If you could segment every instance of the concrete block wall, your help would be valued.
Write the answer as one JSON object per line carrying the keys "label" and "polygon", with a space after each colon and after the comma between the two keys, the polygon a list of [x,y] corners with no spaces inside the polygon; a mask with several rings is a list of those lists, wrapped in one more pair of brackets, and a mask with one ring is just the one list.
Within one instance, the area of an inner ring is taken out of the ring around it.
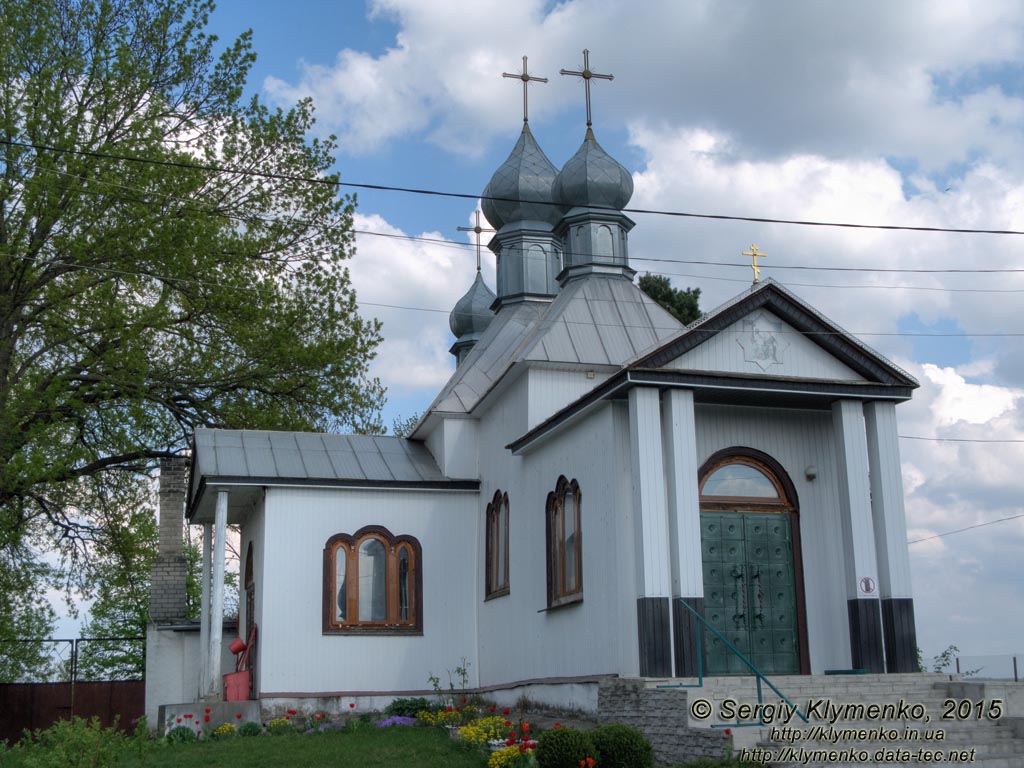
{"label": "concrete block wall", "polygon": [[186,561],[183,554],[183,524],[187,486],[187,476],[189,461],[187,457],[162,458],[160,463],[159,498],[158,554],[151,569],[150,620],[156,623],[172,622],[184,618],[186,610]]}
{"label": "concrete block wall", "polygon": [[615,722],[633,726],[642,731],[652,745],[655,759],[659,764],[677,764],[701,757],[724,758],[731,748],[731,738],[723,729],[691,728],[688,722],[688,689],[660,689],[647,687],[643,678],[618,678],[600,682],[598,689],[598,720],[602,723]]}

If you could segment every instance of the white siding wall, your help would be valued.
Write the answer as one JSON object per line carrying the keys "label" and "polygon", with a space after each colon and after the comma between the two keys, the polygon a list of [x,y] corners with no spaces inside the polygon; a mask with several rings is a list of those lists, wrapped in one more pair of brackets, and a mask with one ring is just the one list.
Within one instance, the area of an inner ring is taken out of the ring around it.
{"label": "white siding wall", "polygon": [[[482,417],[480,434],[482,486],[476,517],[480,521],[476,595],[480,604],[478,628],[481,685],[488,685],[537,678],[637,672],[634,547],[631,499],[628,415],[624,406],[604,405],[537,450],[515,458],[504,446],[527,431],[527,415],[549,415],[555,399],[546,399],[545,386],[532,386],[524,376],[505,393],[505,397]],[[546,612],[545,503],[560,474],[579,482],[582,496],[581,513],[584,601],[578,604]],[[510,494],[510,594],[484,603],[483,546],[485,504],[498,488]],[[540,382],[552,383],[558,372],[547,372]],[[584,374],[564,374],[589,383]]]}
{"label": "white siding wall", "polygon": [[457,418],[447,418],[427,436],[426,444],[444,476],[455,478],[477,478],[479,474],[478,455],[478,423],[475,419]]}
{"label": "white siding wall", "polygon": [[527,429],[533,428],[567,405],[573,402],[600,384],[608,378],[608,374],[596,371],[593,378],[587,378],[586,371],[570,371],[536,368],[528,371],[527,376],[529,383],[529,411]]}
{"label": "white siding wall", "polygon": [[[269,543],[262,561],[262,601],[257,608],[261,617],[261,694],[429,690],[428,674],[455,668],[464,656],[470,663],[471,684],[476,685],[477,662],[474,642],[478,562],[476,529],[477,499],[476,493],[279,488],[267,490],[264,538]],[[322,550],[328,538],[337,533],[352,533],[367,524],[383,525],[395,535],[408,534],[417,538],[422,547],[423,605],[423,636],[329,635],[322,634]]]}
{"label": "white siding wall", "polygon": [[[750,447],[767,453],[783,466],[796,487],[800,507],[799,514],[810,656],[812,673],[820,673],[825,669],[849,667],[850,661],[847,597],[844,582],[844,550],[831,412],[727,406],[697,405],[697,452],[699,465],[720,449],[736,446]],[[810,482],[804,474],[809,464],[817,467],[817,478]]]}
{"label": "white siding wall", "polygon": [[[744,333],[743,319],[731,325],[702,344],[668,363],[665,368],[684,370],[730,372],[774,376],[792,376],[831,380],[864,381],[863,377],[836,359],[798,331],[767,310],[761,310],[755,313],[767,317],[771,322],[781,324],[781,333],[776,334],[776,341],[780,350],[781,364],[773,364],[765,370],[756,362],[748,362],[745,358],[745,351],[739,342]],[[750,336],[749,329],[745,335]]]}

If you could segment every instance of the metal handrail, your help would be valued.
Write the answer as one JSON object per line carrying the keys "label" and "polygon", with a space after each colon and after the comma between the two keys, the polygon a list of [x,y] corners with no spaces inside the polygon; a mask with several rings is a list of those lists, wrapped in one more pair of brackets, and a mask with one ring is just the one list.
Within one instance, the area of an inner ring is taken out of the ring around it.
{"label": "metal handrail", "polygon": [[[783,701],[793,708],[795,712],[805,723],[809,721],[807,716],[787,697],[757,668],[755,664],[740,651],[700,613],[686,602],[683,598],[675,598],[675,601],[684,607],[705,627],[713,633],[729,650],[743,662],[756,677],[758,704],[763,704],[763,697],[762,680]],[[702,640],[703,632],[697,631],[697,642],[698,684],[658,684],[657,688],[703,687],[703,661]],[[758,724],[750,723],[729,723],[728,727],[741,727],[747,725],[764,725],[763,712],[759,707],[759,720]],[[712,727],[726,727],[725,725],[717,726],[712,724]]]}

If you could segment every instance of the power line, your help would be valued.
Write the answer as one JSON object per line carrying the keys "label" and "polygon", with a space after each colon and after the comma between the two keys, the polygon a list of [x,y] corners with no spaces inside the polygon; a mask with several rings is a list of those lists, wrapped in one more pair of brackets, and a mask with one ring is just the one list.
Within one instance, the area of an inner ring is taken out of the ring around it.
{"label": "power line", "polygon": [[943,442],[978,443],[1005,443],[1009,444],[1016,443],[1024,443],[1024,439],[982,439],[960,438],[930,437],[920,436],[898,435],[899,438],[904,439],[924,441]]}
{"label": "power line", "polygon": [[1024,513],[985,522],[946,532],[908,541],[907,544],[909,545],[944,537],[971,530],[1024,517]]}
{"label": "power line", "polygon": [[[311,177],[246,169],[234,169],[223,166],[119,155],[88,150],[64,148],[0,138],[0,144],[40,151],[63,153],[96,158],[148,164],[218,173],[226,173],[270,179],[376,191],[393,192],[460,199],[508,202],[522,202],[518,199],[378,184],[343,182],[333,177]],[[683,218],[819,227],[962,234],[1023,235],[1024,231],[1003,229],[957,228],[819,221],[687,212],[656,209],[629,208],[619,209],[608,206],[591,205],[595,209],[621,211],[625,213],[656,215]],[[556,206],[557,202],[531,201],[537,204]]]}
{"label": "power line", "polygon": [[[949,273],[1015,273],[1024,272],[1024,268],[996,269],[915,269],[856,267],[838,267],[772,264],[770,268],[784,269],[868,273],[873,272],[938,274]],[[816,288],[834,288],[905,290],[963,293],[1024,293],[1024,289],[962,288],[951,288],[939,286],[874,285],[803,283],[787,281],[787,285]],[[353,228],[346,230],[354,234],[432,244],[438,247],[454,248],[463,251],[475,248],[475,244],[430,237],[372,231]],[[738,268],[746,269],[751,266],[747,263],[632,256],[630,261]],[[189,210],[245,223],[259,222],[278,225],[283,219],[256,215],[243,216],[216,209],[192,206]],[[193,201],[106,180],[93,181],[113,187],[146,195],[152,195],[190,207]],[[749,283],[748,279],[718,277],[712,276],[648,270],[652,274],[745,283]],[[39,169],[44,172],[76,178],[74,174],[54,169]],[[294,217],[283,221],[312,224],[308,219],[299,219]],[[99,191],[83,189],[80,193],[100,195],[105,194]],[[545,258],[523,254],[524,258],[540,260]],[[582,256],[594,254],[586,252],[577,252]],[[336,229],[329,225],[320,225],[327,229]]]}

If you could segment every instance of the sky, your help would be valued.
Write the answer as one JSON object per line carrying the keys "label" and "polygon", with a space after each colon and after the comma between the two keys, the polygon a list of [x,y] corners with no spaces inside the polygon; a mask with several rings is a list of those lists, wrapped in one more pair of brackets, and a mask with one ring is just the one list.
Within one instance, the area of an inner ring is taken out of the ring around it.
{"label": "sky", "polygon": [[[227,41],[251,27],[257,60],[249,80],[249,91],[275,107],[313,98],[319,134],[338,136],[337,167],[343,181],[478,195],[510,151],[522,126],[522,83],[500,75],[522,72],[522,55],[529,55],[529,73],[549,79],[529,87],[530,126],[555,167],[561,167],[584,139],[585,113],[582,83],[558,71],[582,68],[584,47],[594,71],[615,76],[592,87],[594,130],[601,145],[634,174],[633,208],[755,217],[974,229],[1024,229],[1024,5],[1017,2],[865,1],[857,3],[713,1],[517,0],[348,0],[222,0],[211,18],[211,29]],[[1024,237],[796,226],[636,214],[629,247],[634,268],[670,275],[674,286],[701,288],[701,309],[709,310],[748,287],[752,273],[740,253],[756,242],[768,255],[761,268],[921,381],[912,401],[898,408],[900,435],[922,438],[900,440],[919,644],[928,659],[951,644],[973,657],[1024,652],[1024,579],[1020,565],[1024,518],[955,531],[1024,513],[1024,335],[1021,313],[1024,273],[976,271],[1024,268]],[[470,236],[457,228],[472,225],[474,200],[359,190],[352,278],[363,313],[382,321],[383,343],[371,370],[389,389],[384,422],[423,411],[454,369],[447,313],[472,282],[476,263]],[[483,276],[494,287],[494,257],[485,249]],[[880,271],[960,269],[960,273]],[[934,438],[1017,442],[940,442]]]}

